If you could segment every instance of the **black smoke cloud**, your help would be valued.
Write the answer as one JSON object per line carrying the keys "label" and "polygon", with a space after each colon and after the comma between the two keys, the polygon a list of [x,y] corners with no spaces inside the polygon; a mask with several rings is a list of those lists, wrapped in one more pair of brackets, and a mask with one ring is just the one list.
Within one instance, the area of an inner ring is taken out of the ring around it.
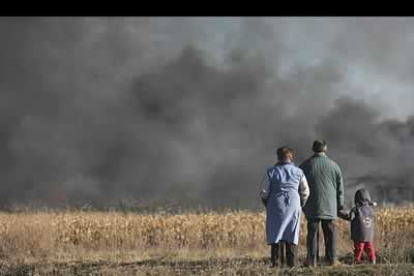
{"label": "black smoke cloud", "polygon": [[[372,189],[372,193],[379,199],[397,203],[410,202],[413,197],[412,183],[414,176],[411,167],[411,161],[414,156],[414,116],[410,116],[403,120],[390,119],[380,120],[380,112],[371,107],[365,102],[346,97],[338,99],[333,110],[324,116],[315,126],[316,133],[330,141],[334,141],[335,145],[331,149],[331,154],[335,156],[338,163],[342,165],[348,180],[348,193],[353,192],[359,187],[351,184],[361,184]],[[352,201],[352,197],[347,200]]]}
{"label": "black smoke cloud", "polygon": [[[345,36],[363,38],[364,28],[349,29],[360,25],[376,29],[371,22],[334,22],[335,27],[325,27],[320,30],[336,35],[323,35],[315,29],[323,24],[322,19],[310,19],[306,22],[277,19],[273,25],[268,19],[243,19],[149,18],[3,18],[0,22],[0,33],[3,42],[0,46],[0,120],[1,124],[0,143],[0,199],[2,203],[39,201],[54,207],[63,203],[90,202],[96,206],[107,206],[120,199],[131,198],[142,201],[156,199],[213,207],[221,206],[250,208],[260,206],[257,197],[258,183],[265,168],[274,162],[276,147],[287,143],[295,149],[298,163],[308,156],[313,139],[322,137],[328,141],[331,156],[340,164],[346,177],[380,175],[393,180],[404,176],[404,185],[410,187],[410,159],[414,154],[414,119],[384,119],[378,106],[352,94],[355,88],[349,81],[349,69],[355,56],[360,54],[355,48],[369,52],[373,45],[355,45],[344,52],[323,52],[316,43],[326,36],[332,38],[328,45],[344,45]],[[218,39],[213,34],[226,25],[235,26],[224,40],[224,49],[211,42]],[[301,45],[293,43],[286,30],[297,32]],[[300,56],[312,57],[317,54],[323,56],[316,62],[305,62]],[[378,55],[365,59],[366,64],[376,68]],[[387,32],[371,36],[368,40],[388,36]]]}

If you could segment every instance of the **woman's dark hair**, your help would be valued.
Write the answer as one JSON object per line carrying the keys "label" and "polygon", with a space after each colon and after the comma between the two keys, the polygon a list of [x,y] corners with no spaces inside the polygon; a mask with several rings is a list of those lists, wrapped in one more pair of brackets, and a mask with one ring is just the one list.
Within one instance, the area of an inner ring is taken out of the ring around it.
{"label": "woman's dark hair", "polygon": [[282,160],[286,159],[289,155],[293,155],[293,149],[291,149],[291,148],[287,146],[284,146],[277,149],[277,156],[278,160]]}

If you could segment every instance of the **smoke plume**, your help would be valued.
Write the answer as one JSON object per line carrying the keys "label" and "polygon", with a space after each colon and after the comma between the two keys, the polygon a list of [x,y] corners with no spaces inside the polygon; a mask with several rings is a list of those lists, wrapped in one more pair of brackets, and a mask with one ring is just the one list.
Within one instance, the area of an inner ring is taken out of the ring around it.
{"label": "smoke plume", "polygon": [[[261,205],[258,199],[259,181],[266,168],[274,163],[276,147],[287,144],[295,149],[296,164],[310,156],[313,139],[320,138],[327,140],[331,157],[341,166],[345,178],[373,176],[411,189],[414,176],[410,167],[414,154],[414,117],[410,116],[412,75],[411,51],[414,40],[414,20],[403,18],[80,18],[4,18],[0,19],[0,33],[2,40],[0,47],[0,180],[0,201],[24,203],[38,201],[53,206],[87,201],[96,206],[107,206],[118,200],[128,198],[144,201],[149,199],[178,200],[182,205],[189,204],[213,207],[236,207],[254,208]],[[351,182],[346,182],[348,194],[354,191]],[[399,202],[401,193],[397,193],[392,199]],[[385,185],[379,184],[378,196]]]}

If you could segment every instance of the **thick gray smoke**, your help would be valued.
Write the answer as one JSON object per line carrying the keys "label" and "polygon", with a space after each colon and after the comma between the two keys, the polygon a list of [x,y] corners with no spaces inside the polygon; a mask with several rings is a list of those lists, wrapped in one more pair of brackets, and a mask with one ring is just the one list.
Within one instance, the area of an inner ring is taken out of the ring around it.
{"label": "thick gray smoke", "polygon": [[121,199],[179,201],[182,205],[258,207],[258,183],[264,170],[274,162],[276,147],[289,143],[296,151],[297,164],[309,156],[312,139],[323,138],[328,141],[331,156],[341,165],[345,177],[377,176],[411,187],[414,176],[410,167],[414,154],[414,117],[410,117],[412,74],[411,50],[414,42],[414,20],[402,18],[202,18],[1,18],[0,23],[2,42],[0,46],[0,118],[1,122],[0,145],[0,199],[3,205],[12,202],[24,203],[36,201],[55,206],[89,201],[96,206],[107,206]]}

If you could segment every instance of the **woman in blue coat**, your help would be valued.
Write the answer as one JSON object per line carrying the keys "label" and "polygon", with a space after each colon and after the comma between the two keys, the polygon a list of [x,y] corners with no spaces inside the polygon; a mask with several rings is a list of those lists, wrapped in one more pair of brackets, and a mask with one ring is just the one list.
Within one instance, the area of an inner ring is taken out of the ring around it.
{"label": "woman in blue coat", "polygon": [[279,262],[279,258],[284,259],[283,244],[285,244],[286,258],[287,264],[291,267],[296,265],[297,257],[297,247],[299,240],[299,236],[301,213],[301,207],[304,206],[309,195],[309,187],[305,176],[302,170],[293,164],[293,150],[285,146],[277,150],[278,161],[275,166],[268,169],[266,173],[267,183],[267,189],[262,191],[262,198],[266,204],[266,236],[267,244],[271,246],[271,260],[272,266],[276,266]]}

